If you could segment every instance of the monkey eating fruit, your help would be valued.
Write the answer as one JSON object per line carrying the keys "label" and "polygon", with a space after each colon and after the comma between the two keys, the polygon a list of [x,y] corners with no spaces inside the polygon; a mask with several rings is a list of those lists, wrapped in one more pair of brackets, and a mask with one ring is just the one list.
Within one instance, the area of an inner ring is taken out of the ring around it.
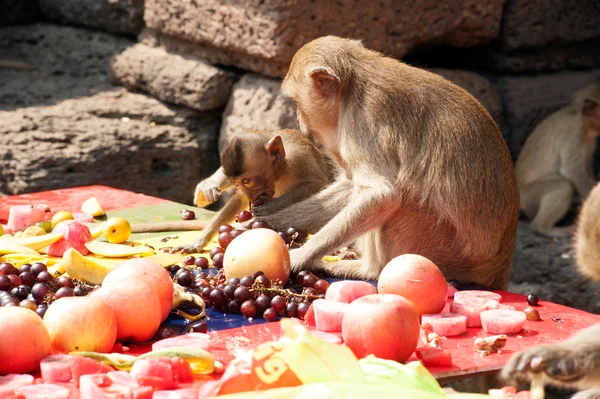
{"label": "monkey eating fruit", "polygon": [[172,248],[171,252],[193,253],[201,251],[217,233],[220,226],[232,222],[240,211],[248,208],[249,202],[258,203],[268,200],[268,205],[260,207],[263,213],[282,211],[288,206],[322,190],[330,181],[329,167],[324,156],[307,137],[298,131],[289,129],[267,132],[259,130],[249,129],[234,134],[221,156],[221,167],[210,177],[199,184],[195,194],[195,202],[198,198],[199,190],[203,190],[204,196],[214,202],[223,190],[233,185],[238,189],[210,222],[194,221],[162,222],[134,225],[132,231],[137,232],[188,230],[203,230],[199,237],[192,245]]}
{"label": "monkey eating fruit", "polygon": [[[600,322],[575,334],[567,340],[558,344],[546,345],[539,345],[515,354],[504,367],[500,376],[507,381],[529,380],[540,375],[545,383],[561,387],[567,387],[581,390],[571,399],[600,399]],[[600,280],[600,226],[600,185],[596,185],[584,202],[578,220],[574,240],[574,249],[575,261],[581,273],[596,280]]]}
{"label": "monkey eating fruit", "polygon": [[569,236],[574,226],[554,227],[566,215],[571,205],[575,191],[584,201],[595,183],[593,171],[593,155],[597,145],[596,141],[600,131],[600,84],[591,84],[580,89],[574,93],[570,104],[549,116],[538,125],[527,139],[516,162],[516,173],[520,194],[521,207],[530,220],[532,229],[542,235],[549,237]]}
{"label": "monkey eating fruit", "polygon": [[[512,265],[518,219],[519,201],[513,165],[506,145],[496,123],[480,103],[466,91],[438,75],[403,63],[366,48],[357,41],[328,36],[316,39],[303,46],[294,56],[280,92],[296,102],[299,125],[303,133],[312,135],[343,171],[337,180],[319,193],[286,208],[260,217],[277,230],[292,225],[304,230],[319,231],[301,247],[290,252],[293,271],[310,270],[321,267],[334,276],[376,279],[387,262],[400,254],[413,253],[427,257],[441,269],[447,279],[475,283],[498,289],[506,289]],[[363,258],[318,264],[321,257],[353,242]],[[269,199],[256,212],[269,205]]]}

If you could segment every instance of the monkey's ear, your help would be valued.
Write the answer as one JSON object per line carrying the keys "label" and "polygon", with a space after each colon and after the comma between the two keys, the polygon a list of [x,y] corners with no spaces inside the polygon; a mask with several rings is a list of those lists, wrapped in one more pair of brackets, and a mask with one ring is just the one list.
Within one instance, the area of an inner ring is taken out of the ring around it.
{"label": "monkey's ear", "polygon": [[598,103],[594,101],[589,99],[585,99],[583,108],[582,113],[583,116],[592,117],[594,114],[595,109],[600,105]]}
{"label": "monkey's ear", "polygon": [[312,79],[314,84],[319,92],[324,95],[329,96],[337,93],[339,89],[341,83],[339,78],[330,68],[321,66],[317,66],[309,69],[309,75]]}
{"label": "monkey's ear", "polygon": [[281,136],[277,135],[269,140],[266,146],[266,151],[268,155],[275,162],[282,162],[285,158],[285,149],[282,141]]}

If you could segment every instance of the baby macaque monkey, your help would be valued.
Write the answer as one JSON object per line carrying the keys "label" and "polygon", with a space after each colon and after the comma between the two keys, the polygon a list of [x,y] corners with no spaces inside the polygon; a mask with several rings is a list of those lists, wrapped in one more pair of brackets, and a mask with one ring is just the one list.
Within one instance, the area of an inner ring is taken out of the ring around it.
{"label": "baby macaque monkey", "polygon": [[[268,213],[282,211],[293,203],[300,201],[321,190],[329,183],[329,168],[324,156],[301,132],[289,129],[269,132],[249,129],[234,135],[221,155],[221,167],[210,177],[197,186],[194,202],[198,203],[200,195],[207,199],[203,202],[213,202],[217,200],[222,190],[233,185],[238,189],[209,223],[199,222],[202,233],[192,245],[172,248],[171,252],[193,253],[201,251],[217,233],[220,226],[232,222],[240,211],[248,208],[249,203],[260,203],[268,199],[267,205],[260,206],[262,211]],[[168,225],[169,230],[193,230],[193,222],[175,222],[153,223],[157,227],[152,231],[160,231]]]}
{"label": "baby macaque monkey", "polygon": [[[560,387],[565,387],[581,390],[571,399],[600,399],[600,323],[575,334],[565,342],[551,345],[539,345],[513,355],[501,372],[501,377],[506,381],[528,381],[536,374],[542,373],[544,383]],[[584,202],[580,213],[574,238],[574,249],[575,261],[581,273],[600,282],[600,185],[596,185]]]}
{"label": "baby macaque monkey", "polygon": [[527,139],[516,162],[516,173],[520,194],[521,207],[530,220],[532,229],[542,235],[549,237],[558,237],[571,235],[574,226],[555,227],[555,225],[566,215],[571,206],[575,191],[580,195],[582,201],[586,198],[595,183],[592,166],[597,137],[600,133],[600,84],[591,84],[575,92],[569,105],[550,115],[539,124]]}
{"label": "baby macaque monkey", "polygon": [[[427,257],[440,267],[446,278],[467,283],[471,282],[496,289],[506,289],[511,272],[519,210],[519,200],[513,165],[505,142],[494,120],[481,104],[466,91],[440,76],[411,66],[368,49],[357,41],[327,35],[304,45],[295,55],[281,87],[282,94],[296,101],[299,124],[305,134],[311,133],[343,171],[335,182],[320,192],[279,212],[259,216],[277,230],[291,225],[308,230],[319,230],[303,246],[290,252],[293,271],[323,269],[336,276],[377,279],[381,270],[393,258],[404,253],[415,253]],[[321,257],[353,242],[363,258],[320,264]],[[264,205],[255,207],[256,214],[269,205],[268,199]]]}

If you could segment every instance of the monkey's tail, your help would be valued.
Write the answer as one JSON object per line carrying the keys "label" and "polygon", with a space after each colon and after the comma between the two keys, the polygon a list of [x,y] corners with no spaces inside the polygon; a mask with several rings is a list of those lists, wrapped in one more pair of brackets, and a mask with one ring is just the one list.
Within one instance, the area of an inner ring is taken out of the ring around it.
{"label": "monkey's tail", "polygon": [[202,230],[208,226],[209,221],[195,220],[187,221],[162,222],[136,223],[131,224],[132,233],[143,233],[160,232],[183,231],[189,231]]}

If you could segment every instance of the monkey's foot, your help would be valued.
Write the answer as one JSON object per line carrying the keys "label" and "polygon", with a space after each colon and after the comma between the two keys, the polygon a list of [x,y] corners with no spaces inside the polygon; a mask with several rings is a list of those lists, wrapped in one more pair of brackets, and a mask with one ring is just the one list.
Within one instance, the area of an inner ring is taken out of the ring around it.
{"label": "monkey's foot", "polygon": [[586,390],[584,391],[580,391],[570,398],[572,399],[600,399],[600,388],[594,388],[592,389]]}
{"label": "monkey's foot", "polygon": [[587,362],[585,358],[586,354],[580,352],[576,352],[559,345],[539,345],[518,353],[514,355],[504,367],[501,372],[501,377],[507,381],[531,380],[531,373],[544,373],[547,381],[556,385],[569,385],[577,382],[585,377],[585,373],[584,366]]}
{"label": "monkey's foot", "polygon": [[172,254],[177,253],[186,254],[197,253],[202,252],[204,246],[201,246],[193,244],[194,245],[172,247],[173,248],[168,251]]}
{"label": "monkey's foot", "polygon": [[323,262],[317,265],[316,268],[333,277],[348,279],[375,280],[378,276],[375,270],[371,270],[367,267],[365,265],[361,259],[349,259],[347,260],[342,260],[331,262]]}

